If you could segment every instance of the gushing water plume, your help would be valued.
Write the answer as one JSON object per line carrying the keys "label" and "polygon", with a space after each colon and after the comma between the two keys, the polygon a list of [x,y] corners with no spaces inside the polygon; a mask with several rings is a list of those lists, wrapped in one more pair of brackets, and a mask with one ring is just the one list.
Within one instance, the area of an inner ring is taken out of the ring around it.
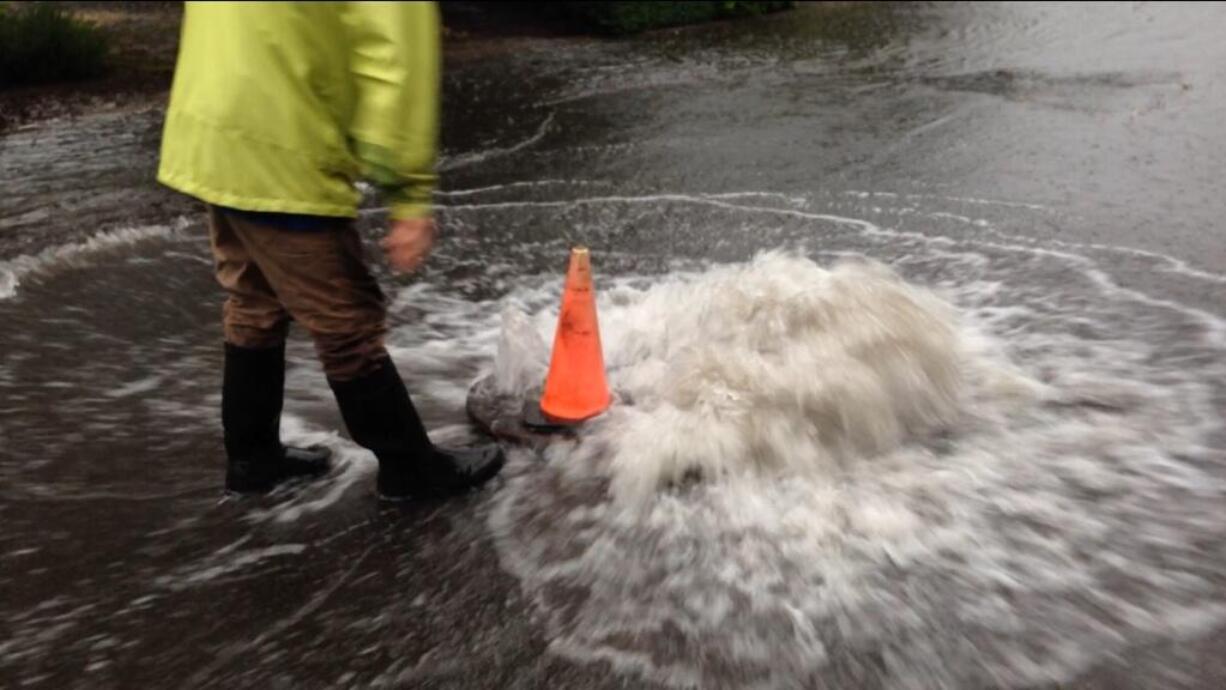
{"label": "gushing water plume", "polygon": [[[908,440],[920,441],[949,428],[961,416],[969,372],[986,369],[977,365],[952,308],[934,294],[908,285],[883,264],[864,260],[843,262],[827,270],[804,258],[772,251],[747,264],[714,269],[697,279],[681,277],[642,291],[616,287],[608,297],[613,304],[604,321],[611,378],[622,403],[584,432],[582,464],[608,473],[616,497],[641,501],[662,486],[696,476],[715,478],[748,473],[788,473],[831,476],[848,463],[865,461]],[[541,341],[521,314],[511,311],[505,318],[495,376],[504,392],[529,382],[540,368],[532,358]]]}
{"label": "gushing water plume", "polygon": [[[727,265],[655,279],[613,278],[604,282],[599,310],[610,381],[620,401],[572,440],[553,443],[541,463],[519,459],[490,516],[504,564],[522,583],[548,621],[553,650],[575,659],[598,660],[676,687],[832,687],[909,688],[1025,686],[1066,679],[1089,664],[1154,635],[1203,631],[1226,615],[1197,535],[1219,534],[1209,519],[1226,488],[1198,464],[1213,408],[1205,386],[1145,361],[1150,345],[1126,337],[1118,312],[1164,309],[1087,277],[1069,290],[1106,291],[1094,309],[983,275],[996,264],[941,248],[940,260],[966,266],[961,282],[942,285],[942,296],[902,280],[883,264],[850,259],[826,268],[802,257],[769,252],[744,265]],[[496,369],[508,386],[540,379],[540,342],[556,317],[544,312],[535,319],[507,314]],[[1066,331],[1089,328],[1119,335],[1087,343]],[[1036,261],[1060,262],[1062,255],[1036,254]],[[1025,354],[1020,368],[1005,351]]]}

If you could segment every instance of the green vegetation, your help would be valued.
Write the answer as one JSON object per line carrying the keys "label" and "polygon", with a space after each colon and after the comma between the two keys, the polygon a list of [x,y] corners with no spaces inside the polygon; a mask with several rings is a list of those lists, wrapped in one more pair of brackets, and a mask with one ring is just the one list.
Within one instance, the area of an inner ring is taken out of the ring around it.
{"label": "green vegetation", "polygon": [[108,49],[106,38],[95,26],[76,19],[61,8],[50,3],[33,2],[0,4],[0,88],[51,82],[83,79],[97,76],[105,71]]}
{"label": "green vegetation", "polygon": [[709,1],[689,0],[672,2],[632,1],[609,2],[587,1],[562,2],[559,8],[571,22],[579,28],[605,34],[622,35],[636,33],[646,30],[701,22],[724,18],[757,15],[789,8],[795,3],[788,1]]}

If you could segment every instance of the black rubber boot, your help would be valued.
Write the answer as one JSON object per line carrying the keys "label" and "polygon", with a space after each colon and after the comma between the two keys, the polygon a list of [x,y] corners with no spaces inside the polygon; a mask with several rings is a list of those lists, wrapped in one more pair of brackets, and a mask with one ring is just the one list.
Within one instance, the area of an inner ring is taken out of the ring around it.
{"label": "black rubber boot", "polygon": [[389,500],[439,498],[457,494],[484,484],[500,471],[505,461],[502,451],[495,445],[463,450],[449,450],[435,447],[431,442],[391,358],[382,361],[378,369],[362,378],[344,382],[329,381],[352,440],[374,452],[379,462],[378,490],[381,497]]}
{"label": "black rubber boot", "polygon": [[222,418],[227,459],[226,490],[242,494],[265,494],[284,481],[299,478],[314,478],[327,474],[331,452],[325,447],[287,448],[281,444],[279,433],[284,383],[284,347],[261,349],[245,348],[226,343],[222,401]]}

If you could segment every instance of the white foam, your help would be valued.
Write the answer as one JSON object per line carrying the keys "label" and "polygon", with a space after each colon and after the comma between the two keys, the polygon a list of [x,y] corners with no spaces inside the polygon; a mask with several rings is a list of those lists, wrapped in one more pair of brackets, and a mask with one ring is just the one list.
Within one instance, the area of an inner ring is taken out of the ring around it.
{"label": "white foam", "polygon": [[117,398],[126,397],[143,394],[155,390],[162,384],[163,378],[160,376],[149,376],[128,383],[116,389],[105,392],[106,397]]}
{"label": "white foam", "polygon": [[548,348],[536,325],[520,310],[511,305],[504,309],[493,374],[497,390],[503,394],[523,394],[542,382],[547,365]]}
{"label": "white foam", "polygon": [[22,255],[0,262],[0,299],[9,299],[15,296],[22,281],[32,275],[48,273],[64,268],[70,268],[89,258],[93,255],[156,238],[168,238],[180,233],[191,225],[187,217],[181,217],[170,223],[128,227],[101,232],[82,241],[50,247],[32,255]]}
{"label": "white foam", "polygon": [[436,196],[447,198],[482,195],[494,192],[526,188],[534,188],[560,186],[567,187],[606,186],[612,184],[606,181],[557,179],[536,180],[520,181],[469,189],[441,190],[435,192]]}
{"label": "white foam", "polygon": [[953,201],[966,204],[1000,206],[1006,207],[1023,208],[1034,210],[1047,210],[1048,206],[1034,203],[973,197],[953,196],[948,196],[936,194],[918,193],[899,193],[879,191],[849,190],[843,193],[857,198],[866,199],[875,197],[890,198],[919,199],[927,199]]}
{"label": "white foam", "polygon": [[222,553],[218,553],[203,563],[193,563],[188,567],[181,569],[180,576],[168,576],[160,578],[158,584],[173,590],[185,589],[201,585],[248,568],[267,560],[281,556],[302,554],[306,547],[302,544],[280,544],[267,547]]}
{"label": "white foam", "polygon": [[[1060,247],[1080,253],[1088,250],[1139,257],[1159,263],[1158,270],[1176,274],[1211,283],[1226,283],[1226,275],[1193,267],[1187,261],[1161,253],[1130,247],[1097,243],[1074,242],[1047,238],[1041,240],[1037,238],[1002,232],[995,229],[989,220],[982,218],[973,218],[959,214],[942,211],[932,211],[925,213],[928,217],[950,219],[968,225],[987,230],[990,234],[1006,241],[1023,245],[1032,250],[1045,246]],[[945,199],[965,202],[978,201],[1008,205],[1004,202],[990,202],[986,200],[971,200],[952,197],[938,197]],[[907,212],[914,213],[915,209],[903,209]]]}
{"label": "white foam", "polygon": [[289,445],[304,447],[318,445],[325,447],[332,451],[330,478],[328,482],[310,485],[292,493],[288,500],[266,509],[256,508],[248,516],[255,521],[270,520],[283,523],[298,520],[304,515],[318,513],[338,503],[354,484],[370,480],[377,464],[372,453],[340,437],[338,430],[327,430],[314,427],[297,414],[287,412],[282,415],[281,435],[283,442]]}
{"label": "white foam", "polygon": [[[618,405],[575,444],[551,447],[544,464],[517,450],[490,518],[500,557],[547,620],[551,651],[674,684],[709,687],[1005,687],[1059,681],[1094,663],[1153,641],[1203,634],[1224,619],[1212,555],[1222,544],[1223,459],[1208,437],[1222,429],[1212,399],[1221,388],[1226,335],[1219,317],[1168,298],[1122,287],[1103,267],[1071,246],[986,238],[990,226],[959,216],[986,231],[964,241],[881,227],[862,219],[806,210],[804,197],[747,191],[459,204],[452,213],[566,209],[694,204],[743,226],[790,224],[810,232],[814,257],[874,255],[910,275],[933,271],[936,294],[902,281],[878,264],[850,262],[824,267],[797,256],[772,254],[745,265],[711,267],[694,261],[666,276],[604,275],[596,254],[602,334]],[[395,294],[391,315],[413,319],[389,335],[389,348],[425,408],[460,409],[470,375],[486,367],[506,392],[539,383],[554,326],[561,276],[515,276],[512,293],[499,301],[468,302],[455,284],[414,283]],[[335,506],[356,482],[372,482],[376,464],[369,452],[287,414],[282,436],[290,443],[324,442],[337,452],[337,476],[248,516],[256,520],[290,521]],[[466,437],[458,414],[433,425],[432,432],[448,443]],[[1209,351],[1221,361],[1204,366],[1179,359]],[[499,187],[450,195],[467,202]]]}
{"label": "white foam", "polygon": [[[891,688],[1021,686],[1066,680],[1091,664],[1149,640],[1203,633],[1226,615],[1203,539],[1225,539],[1214,508],[1226,499],[1226,483],[1210,469],[1224,461],[1208,436],[1220,430],[1212,394],[1224,375],[1219,365],[1190,372],[1170,369],[1160,342],[1147,342],[1125,315],[1196,338],[1200,348],[1222,349],[1221,320],[1211,314],[1120,286],[1083,255],[984,241],[982,253],[958,249],[951,241],[840,218],[837,226],[907,247],[914,259],[960,265],[961,279],[946,286],[957,309],[872,263],[845,263],[827,270],[799,257],[769,254],[746,264],[659,279],[603,278],[599,306],[609,375],[620,402],[575,442],[551,446],[544,467],[517,453],[490,520],[505,567],[518,576],[549,622],[552,651],[680,686],[759,687],[878,685]],[[1028,282],[1026,272],[1003,267],[991,257],[1015,254],[1067,272],[1063,300]],[[524,317],[510,311],[504,340],[528,339]],[[536,341],[547,337],[556,314],[543,308],[533,320]],[[833,220],[828,214],[761,208],[761,212]],[[508,387],[534,379],[509,366]],[[1025,353],[1024,368],[1009,363],[1003,351]],[[502,344],[499,356],[523,357],[523,348]],[[540,303],[532,287],[516,294],[523,303]]]}
{"label": "white foam", "polygon": [[440,172],[450,171],[516,153],[532,146],[544,139],[553,123],[555,115],[551,110],[538,126],[534,133],[522,140],[509,146],[491,148],[473,152],[441,157],[437,167]]}
{"label": "white foam", "polygon": [[634,403],[618,405],[589,434],[614,449],[608,460],[615,495],[637,501],[693,472],[713,476],[761,471],[831,474],[847,462],[889,451],[906,439],[925,436],[948,427],[957,416],[970,364],[951,308],[930,293],[908,287],[883,265],[869,262],[845,262],[828,271],[806,259],[770,252],[747,265],[715,269],[695,279],[668,280],[648,290],[614,290],[619,307],[605,317],[611,382],[620,396]]}

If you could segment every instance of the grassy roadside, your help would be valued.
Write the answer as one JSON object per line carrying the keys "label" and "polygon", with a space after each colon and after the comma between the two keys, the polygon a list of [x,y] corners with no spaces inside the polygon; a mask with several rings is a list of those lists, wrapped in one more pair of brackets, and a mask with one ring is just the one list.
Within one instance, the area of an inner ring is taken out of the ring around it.
{"label": "grassy roadside", "polygon": [[182,12],[182,3],[170,2],[72,2],[60,4],[74,16],[96,26],[107,39],[110,46],[106,72],[94,78],[69,82],[15,87],[0,91],[0,133],[34,122],[138,105],[157,103],[169,88],[172,78]]}

